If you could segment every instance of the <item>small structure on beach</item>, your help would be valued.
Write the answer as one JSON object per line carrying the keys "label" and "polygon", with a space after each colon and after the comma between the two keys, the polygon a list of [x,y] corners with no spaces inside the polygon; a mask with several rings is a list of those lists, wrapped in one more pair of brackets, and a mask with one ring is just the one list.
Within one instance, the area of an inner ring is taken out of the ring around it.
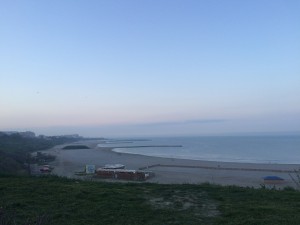
{"label": "small structure on beach", "polygon": [[285,180],[283,178],[276,176],[267,176],[262,179],[264,179],[264,183],[266,184],[270,184],[274,185],[276,184],[280,184],[284,183]]}
{"label": "small structure on beach", "polygon": [[40,168],[40,172],[45,173],[50,173],[51,172],[53,168],[48,165],[44,165]]}
{"label": "small structure on beach", "polygon": [[107,164],[103,167],[101,168],[105,169],[125,169],[125,165],[121,164]]}
{"label": "small structure on beach", "polygon": [[78,171],[73,174],[80,176],[91,175],[95,174],[96,168],[96,166],[94,165],[85,165],[85,167],[83,171]]}
{"label": "small structure on beach", "polygon": [[125,165],[121,164],[106,164],[105,166],[97,169],[96,171],[95,166],[96,165],[86,165],[84,171],[75,172],[75,175],[82,176],[92,175],[93,177],[98,178],[116,179],[125,180],[140,181],[144,181],[152,177],[154,177],[154,173],[150,171],[134,170],[125,169]]}
{"label": "small structure on beach", "polygon": [[85,168],[85,173],[88,174],[94,174],[96,170],[96,166],[94,165],[86,165]]}

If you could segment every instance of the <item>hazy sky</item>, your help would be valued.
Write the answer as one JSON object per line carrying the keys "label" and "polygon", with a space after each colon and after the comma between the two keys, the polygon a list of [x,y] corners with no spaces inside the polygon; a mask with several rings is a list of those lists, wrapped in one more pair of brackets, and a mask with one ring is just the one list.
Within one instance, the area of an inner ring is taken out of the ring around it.
{"label": "hazy sky", "polygon": [[251,0],[245,1],[235,0],[134,0],[87,0],[55,0],[47,1],[1,0],[0,8],[0,130],[32,130],[38,133],[52,134],[75,133],[92,136],[183,135],[215,134],[245,132],[278,132],[300,131],[300,0]]}

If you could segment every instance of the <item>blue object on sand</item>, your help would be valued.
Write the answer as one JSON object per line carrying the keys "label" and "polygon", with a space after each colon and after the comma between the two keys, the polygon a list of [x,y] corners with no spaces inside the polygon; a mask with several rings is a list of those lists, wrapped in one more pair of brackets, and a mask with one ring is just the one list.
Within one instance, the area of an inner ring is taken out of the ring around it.
{"label": "blue object on sand", "polygon": [[264,177],[264,180],[275,181],[280,181],[285,180],[283,178],[276,176],[268,176]]}

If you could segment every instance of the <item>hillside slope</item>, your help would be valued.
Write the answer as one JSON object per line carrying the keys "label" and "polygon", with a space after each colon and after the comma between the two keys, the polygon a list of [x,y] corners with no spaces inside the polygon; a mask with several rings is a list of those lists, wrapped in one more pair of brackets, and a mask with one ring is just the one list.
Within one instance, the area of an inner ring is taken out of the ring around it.
{"label": "hillside slope", "polygon": [[140,224],[158,225],[165,224],[250,224],[260,225],[270,224],[274,225],[281,224],[298,225],[300,220],[300,192],[292,190],[282,190],[282,191],[233,187],[224,187],[205,184],[201,185],[168,185],[133,183],[113,183],[80,181],[54,177],[30,177],[0,176],[0,207],[2,211],[2,221],[13,216],[17,224],[25,224],[24,221],[31,221],[32,225],[36,219],[45,220],[41,225],[51,224],[60,225],[70,224],[74,225],[78,224],[117,224]]}

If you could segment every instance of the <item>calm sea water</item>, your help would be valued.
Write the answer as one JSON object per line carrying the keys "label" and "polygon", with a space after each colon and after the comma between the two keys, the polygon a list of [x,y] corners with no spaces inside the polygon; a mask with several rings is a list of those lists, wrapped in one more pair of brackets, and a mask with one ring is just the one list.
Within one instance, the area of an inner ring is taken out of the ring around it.
{"label": "calm sea water", "polygon": [[[153,138],[145,140],[136,140],[132,139],[122,140],[112,140],[99,144],[99,146],[106,147],[116,147],[114,151],[118,152],[162,157],[201,160],[231,162],[269,163],[292,164],[300,164],[300,136],[260,136],[258,137],[249,136],[245,137],[187,137],[165,138]],[[165,146],[169,146],[172,145],[172,147],[162,147]],[[158,147],[148,147],[150,146],[160,146]]]}

